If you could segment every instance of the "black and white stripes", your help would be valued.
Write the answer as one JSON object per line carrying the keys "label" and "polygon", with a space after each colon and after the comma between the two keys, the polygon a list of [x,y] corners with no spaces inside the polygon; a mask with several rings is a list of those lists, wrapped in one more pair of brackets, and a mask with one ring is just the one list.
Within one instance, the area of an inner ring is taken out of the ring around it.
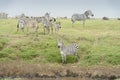
{"label": "black and white stripes", "polygon": [[94,16],[91,10],[87,10],[87,11],[84,12],[86,13],[80,14],[76,13],[72,15],[71,19],[72,23],[72,27],[75,22],[76,21],[83,21],[83,26],[85,26],[85,23],[86,19],[89,19],[89,16]]}
{"label": "black and white stripes", "polygon": [[66,56],[69,55],[75,55],[77,61],[78,59],[78,45],[75,43],[65,46],[63,42],[59,40],[58,41],[58,47],[60,48],[60,52],[62,57],[62,63],[65,63],[66,61]]}
{"label": "black and white stripes", "polygon": [[28,32],[29,28],[31,28],[35,29],[36,33],[38,31],[39,25],[38,27],[38,22],[36,20],[29,18],[20,18],[18,21],[17,28],[17,32],[18,32],[20,28],[24,33],[24,29],[26,26]]}

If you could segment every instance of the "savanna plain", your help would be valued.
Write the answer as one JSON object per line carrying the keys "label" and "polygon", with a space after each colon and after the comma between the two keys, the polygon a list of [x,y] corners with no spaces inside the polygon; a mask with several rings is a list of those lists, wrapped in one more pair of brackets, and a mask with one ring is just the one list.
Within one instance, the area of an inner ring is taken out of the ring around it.
{"label": "savanna plain", "polygon": [[[54,80],[85,80],[119,80],[120,76],[120,21],[116,19],[105,20],[99,19],[95,19],[87,20],[84,28],[82,25],[82,21],[74,23],[74,27],[72,27],[70,19],[59,19],[57,20],[61,22],[61,27],[62,27],[59,31],[55,33],[55,31],[52,33],[43,35],[43,28],[41,23],[39,23],[39,29],[38,33],[37,33],[32,30],[31,29],[28,33],[25,28],[24,32],[21,31],[17,32],[17,26],[18,20],[16,19],[0,19],[0,80],[45,80],[49,79]],[[73,56],[67,56],[67,62],[66,64],[62,64],[62,59],[60,53],[60,49],[58,48],[57,41],[59,39],[61,39],[64,43],[66,45],[70,44],[76,41],[79,47],[78,52],[79,57],[78,62],[75,62],[75,57]]]}

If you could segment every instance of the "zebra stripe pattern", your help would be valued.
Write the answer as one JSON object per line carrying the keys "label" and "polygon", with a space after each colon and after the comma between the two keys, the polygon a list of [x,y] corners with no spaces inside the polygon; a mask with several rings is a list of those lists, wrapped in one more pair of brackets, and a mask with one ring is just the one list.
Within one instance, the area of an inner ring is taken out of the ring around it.
{"label": "zebra stripe pattern", "polygon": [[55,32],[58,32],[61,27],[61,23],[60,22],[56,22],[54,28],[55,28]]}
{"label": "zebra stripe pattern", "polygon": [[73,25],[75,22],[76,21],[83,21],[83,26],[84,28],[86,19],[89,19],[89,16],[94,16],[94,15],[91,10],[89,10],[85,11],[83,14],[79,14],[77,13],[73,14],[71,18],[72,24],[72,28],[73,26]]}
{"label": "zebra stripe pattern", "polygon": [[34,30],[34,27],[37,33],[39,26],[38,27],[38,22],[36,20],[28,18],[21,18],[18,20],[17,28],[17,32],[18,32],[20,28],[24,33],[24,27],[28,28],[27,29],[27,32],[29,28],[33,28]]}
{"label": "zebra stripe pattern", "polygon": [[75,55],[76,59],[77,62],[78,60],[78,45],[75,43],[71,44],[67,46],[65,46],[63,42],[59,40],[58,41],[58,48],[60,48],[60,51],[62,59],[62,63],[66,63],[66,56],[69,55]]}
{"label": "zebra stripe pattern", "polygon": [[[47,32],[48,35],[50,33],[50,29],[51,27],[51,32],[53,32],[53,26],[52,22],[48,21],[45,17],[42,17],[42,23],[44,31],[44,35],[45,33],[46,32]],[[46,31],[45,31],[45,30],[46,30]]]}

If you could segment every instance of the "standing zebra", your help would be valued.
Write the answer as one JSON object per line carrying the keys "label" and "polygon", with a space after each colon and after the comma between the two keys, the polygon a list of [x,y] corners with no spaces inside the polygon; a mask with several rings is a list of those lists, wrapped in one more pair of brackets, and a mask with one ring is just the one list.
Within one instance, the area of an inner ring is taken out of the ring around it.
{"label": "standing zebra", "polygon": [[44,31],[44,35],[46,31],[49,35],[50,31],[53,33],[53,25],[56,20],[55,18],[49,16],[51,15],[49,13],[45,13],[45,14],[42,18],[42,23]]}
{"label": "standing zebra", "polygon": [[22,18],[18,20],[17,28],[17,32],[18,32],[20,28],[24,33],[24,29],[26,26],[27,29],[27,33],[29,29],[32,28],[36,30],[37,33],[39,27],[38,26],[38,22],[32,19],[28,18]]}
{"label": "standing zebra", "polygon": [[87,19],[91,18],[88,16],[94,16],[94,15],[91,10],[88,10],[83,13],[85,14],[80,14],[76,13],[72,15],[71,19],[72,23],[72,28],[73,26],[73,25],[75,22],[76,21],[83,21],[83,28],[85,25],[86,18]]}
{"label": "standing zebra", "polygon": [[44,17],[49,21],[50,19],[50,13],[45,13]]}
{"label": "standing zebra", "polygon": [[44,31],[44,35],[46,31],[48,35],[50,33],[50,29],[53,34],[53,26],[52,22],[48,21],[45,17],[42,17],[42,23]]}
{"label": "standing zebra", "polygon": [[59,40],[58,41],[58,48],[60,48],[60,51],[62,59],[62,63],[66,63],[66,56],[69,55],[75,55],[76,59],[77,62],[78,60],[78,45],[75,43],[71,44],[67,46],[65,46],[63,42]]}
{"label": "standing zebra", "polygon": [[24,20],[20,19],[18,20],[17,29],[17,33],[19,30],[20,28],[24,33]]}
{"label": "standing zebra", "polygon": [[54,26],[55,30],[55,32],[58,32],[61,27],[61,23],[60,22],[56,22]]}

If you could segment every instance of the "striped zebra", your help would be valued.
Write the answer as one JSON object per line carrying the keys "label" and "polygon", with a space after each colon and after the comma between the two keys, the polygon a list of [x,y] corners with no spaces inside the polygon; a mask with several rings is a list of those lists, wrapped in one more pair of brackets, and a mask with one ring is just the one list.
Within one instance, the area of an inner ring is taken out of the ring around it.
{"label": "striped zebra", "polygon": [[66,63],[66,56],[69,55],[75,55],[76,59],[77,62],[78,60],[78,45],[75,43],[71,44],[67,46],[65,46],[63,42],[59,40],[58,41],[58,48],[60,48],[60,51],[62,59],[62,63]]}
{"label": "striped zebra", "polygon": [[61,23],[60,22],[56,22],[54,26],[55,30],[55,32],[58,32],[61,27]]}
{"label": "striped zebra", "polygon": [[73,26],[73,25],[75,22],[76,21],[83,21],[83,26],[84,28],[86,19],[90,19],[89,15],[90,16],[94,16],[94,15],[91,10],[89,10],[85,11],[83,14],[79,14],[77,13],[73,14],[71,18],[72,24],[72,28]]}
{"label": "striped zebra", "polygon": [[20,19],[18,20],[17,29],[17,33],[19,30],[20,28],[24,33],[24,20]]}
{"label": "striped zebra", "polygon": [[48,21],[45,17],[42,17],[42,23],[44,31],[44,35],[45,33],[49,34],[50,33],[50,29],[53,34],[53,26],[52,22]]}
{"label": "striped zebra", "polygon": [[47,34],[49,34],[51,30],[51,33],[53,33],[53,25],[56,20],[54,17],[50,17],[50,13],[45,13],[45,14],[42,18],[42,23],[44,31],[44,35],[46,31]]}
{"label": "striped zebra", "polygon": [[38,23],[42,22],[42,17],[34,17],[32,18],[38,22]]}
{"label": "striped zebra", "polygon": [[35,20],[28,18],[20,18],[18,21],[17,28],[17,32],[18,32],[20,28],[24,33],[24,28],[26,27],[27,28],[27,32],[28,32],[30,28],[35,29],[36,33],[38,31],[39,25],[38,27],[38,22]]}

